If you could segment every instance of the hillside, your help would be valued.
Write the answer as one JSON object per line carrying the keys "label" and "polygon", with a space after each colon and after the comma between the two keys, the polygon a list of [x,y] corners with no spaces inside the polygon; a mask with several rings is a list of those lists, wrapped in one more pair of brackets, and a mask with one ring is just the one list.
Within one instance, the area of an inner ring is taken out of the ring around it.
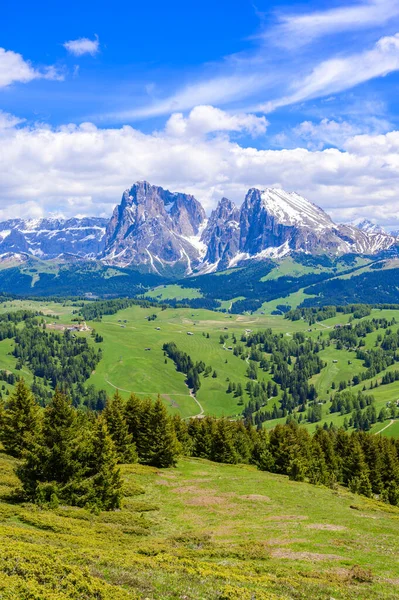
{"label": "hillside", "polygon": [[[154,399],[159,394],[171,413],[178,413],[184,418],[202,414],[240,418],[251,413],[254,422],[269,428],[286,421],[291,412],[311,432],[319,425],[332,423],[337,426],[348,426],[356,408],[353,395],[373,396],[372,421],[367,424],[373,433],[382,430],[383,435],[398,437],[398,411],[394,412],[399,392],[399,379],[394,375],[399,371],[397,351],[392,361],[390,350],[384,350],[398,329],[399,313],[397,309],[369,309],[364,313],[338,312],[331,316],[314,313],[319,320],[309,324],[309,317],[289,319],[281,315],[234,315],[202,309],[131,305],[112,314],[105,314],[99,319],[89,315],[102,303],[92,302],[53,302],[24,300],[4,302],[0,307],[0,315],[23,309],[43,312],[49,334],[63,335],[52,326],[75,326],[83,303],[88,312],[85,317],[89,330],[73,334],[88,340],[89,346],[102,352],[100,361],[80,380],[86,395],[96,396],[100,393],[112,395],[118,388],[126,399],[132,391],[142,397],[150,396]],[[305,386],[307,396],[304,408],[295,400],[291,408],[287,407],[281,380],[273,374],[273,363],[278,364],[278,352],[260,353],[248,343],[252,336],[269,330],[283,348],[290,344],[291,360],[290,373],[294,373],[296,347],[291,345],[298,338],[309,344],[321,362],[321,367],[290,391],[290,395]],[[199,373],[200,386],[194,397],[187,387],[186,374],[177,370],[174,360],[165,355],[163,346],[172,341],[196,363],[203,362],[208,371]],[[25,360],[21,370],[17,370],[17,359],[12,354],[15,345],[13,339],[3,339],[0,343],[0,370],[27,378],[29,385],[34,381],[30,360]],[[332,397],[350,393],[351,399],[345,409],[332,411]],[[345,333],[344,325],[350,325],[356,335],[348,342],[338,342],[336,335],[341,331]],[[369,357],[358,352],[373,353],[377,347],[382,362],[373,362],[373,372],[367,364]],[[80,388],[76,388],[77,401],[89,403]],[[361,411],[364,416],[371,409],[362,401]],[[13,386],[3,381],[3,394]],[[43,378],[38,374],[36,383],[42,385]],[[47,382],[46,393],[52,394]],[[264,357],[268,364],[260,363]],[[392,381],[385,379],[392,374]]]}
{"label": "hillside", "polygon": [[0,452],[0,596],[6,600],[51,599],[58,600],[96,598],[104,600],[144,599],[247,600],[307,600],[348,599],[393,600],[398,597],[399,571],[396,559],[399,552],[397,532],[399,509],[356,496],[342,489],[333,490],[290,481],[285,477],[257,471],[254,467],[222,465],[198,459],[182,459],[176,469],[159,470],[136,465],[123,466],[123,473],[128,496],[121,511],[96,515],[81,509],[63,506],[50,510],[12,502],[10,496],[17,483],[13,470],[15,461]]}

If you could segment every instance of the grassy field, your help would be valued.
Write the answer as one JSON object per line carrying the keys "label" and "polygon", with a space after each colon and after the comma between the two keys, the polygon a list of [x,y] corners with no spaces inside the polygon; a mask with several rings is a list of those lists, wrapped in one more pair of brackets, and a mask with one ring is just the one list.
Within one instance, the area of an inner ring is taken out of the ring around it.
{"label": "grassy field", "polygon": [[62,506],[49,510],[13,501],[11,494],[18,484],[13,472],[16,462],[0,452],[0,597],[5,600],[85,600],[89,599],[114,600],[142,599],[153,600],[360,600],[397,600],[399,593],[399,539],[397,535],[399,509],[354,495],[343,489],[333,490],[290,481],[285,477],[257,471],[254,467],[222,465],[198,459],[181,459],[176,469],[158,470],[137,465],[122,466],[127,496],[122,510],[112,513],[91,514],[83,509]]}
{"label": "grassy field", "polygon": [[[160,394],[172,410],[178,410],[183,417],[195,415],[204,410],[207,414],[233,416],[239,414],[240,408],[237,404],[238,400],[226,392],[229,379],[235,382],[242,381],[245,385],[246,362],[235,356],[227,348],[232,344],[231,337],[234,333],[238,341],[245,330],[273,326],[275,322],[275,317],[259,316],[233,316],[205,310],[181,309],[168,309],[163,311],[157,308],[146,309],[134,306],[109,317],[104,317],[102,322],[92,324],[104,338],[103,358],[89,381],[111,393],[116,385],[125,394],[132,391],[141,394]],[[162,349],[163,343],[174,341],[180,349],[188,353],[194,361],[203,361],[217,371],[217,377],[202,378],[201,387],[197,394],[201,409],[189,394],[182,374],[177,373],[173,362],[165,357]],[[292,324],[285,320],[280,319],[281,329],[292,330]],[[224,347],[220,343],[220,334],[229,336]],[[153,321],[147,321],[146,316],[153,313],[158,317]],[[271,377],[266,374],[262,377],[266,380]],[[293,327],[303,328],[303,323]]]}
{"label": "grassy field", "polygon": [[146,297],[153,297],[159,300],[165,300],[174,299],[178,300],[187,299],[202,298],[203,294],[199,291],[193,288],[184,288],[179,285],[175,284],[171,284],[169,285],[162,285],[154,288],[150,290],[143,295]]}
{"label": "grassy field", "polygon": [[[258,331],[269,327],[290,337],[296,331],[304,331],[309,338],[327,340],[329,333],[335,325],[348,323],[349,316],[341,313],[335,317],[311,326],[302,320],[292,322],[282,317],[268,314],[234,315],[201,309],[167,309],[132,306],[113,315],[103,317],[102,322],[88,322],[104,339],[102,345],[103,357],[88,381],[111,395],[117,387],[126,398],[130,392],[154,397],[159,393],[171,412],[177,412],[184,418],[201,414],[235,417],[240,415],[243,407],[239,403],[239,399],[227,393],[228,381],[242,384],[244,388],[248,380],[246,376],[247,362],[234,355],[228,348],[233,346],[233,335],[239,341],[245,330]],[[322,407],[322,421],[332,422],[339,427],[343,425],[345,416],[330,413],[330,395],[334,393],[331,386],[366,370],[353,351],[338,350],[332,345],[319,352],[326,365],[312,380],[316,387],[320,400],[325,402]],[[180,350],[187,352],[195,362],[202,360],[216,371],[217,378],[201,376],[201,386],[194,399],[190,394],[183,374],[177,372],[174,363],[163,355],[162,344],[174,341]],[[0,313],[23,308],[39,310],[48,315],[58,315],[58,323],[70,324],[78,308],[71,302],[64,303],[24,301],[14,301],[0,304]],[[399,399],[399,381],[373,389],[377,414],[388,402]],[[0,368],[16,373],[16,360],[11,354],[14,342],[5,340],[0,343]],[[371,316],[388,318],[398,317],[398,312],[393,310],[373,310]],[[374,347],[378,332],[374,331],[365,338],[367,347]],[[398,426],[393,424],[382,433],[388,435],[399,436]],[[272,375],[258,370],[259,381],[267,381]],[[30,384],[33,375],[24,367],[22,374]],[[369,386],[371,381],[366,381],[353,388],[355,392]],[[220,335],[228,335],[224,344],[220,344]],[[276,425],[276,420],[265,423],[268,428]],[[270,400],[266,409],[270,410],[276,400]],[[152,314],[157,315],[155,320],[148,321],[147,317]],[[306,424],[310,430],[314,430],[317,424]],[[373,381],[381,381],[383,371]],[[398,369],[397,363],[386,370]],[[244,392],[244,403],[250,399]],[[376,424],[373,431],[379,430]],[[11,387],[4,383],[6,389]]]}

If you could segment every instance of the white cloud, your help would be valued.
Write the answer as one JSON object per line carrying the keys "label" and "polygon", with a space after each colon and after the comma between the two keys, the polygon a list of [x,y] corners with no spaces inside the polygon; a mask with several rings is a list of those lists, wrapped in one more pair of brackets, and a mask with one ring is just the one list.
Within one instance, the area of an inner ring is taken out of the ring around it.
{"label": "white cloud", "polygon": [[341,92],[374,78],[384,76],[399,69],[399,32],[392,36],[387,36],[378,40],[373,49],[338,58],[329,59],[320,63],[305,77],[295,78],[291,86],[291,93],[276,100],[258,106],[256,110],[268,112],[279,107],[290,105],[306,100]]}
{"label": "white cloud", "polygon": [[35,79],[63,80],[63,76],[52,66],[48,66],[41,69],[35,69],[29,61],[24,60],[21,54],[2,48],[0,48],[0,88],[8,86],[16,82],[27,83]]}
{"label": "white cloud", "polygon": [[99,52],[100,46],[97,34],[94,39],[85,38],[81,38],[74,40],[67,41],[63,45],[69,53],[75,56],[81,56],[87,54],[94,56]]}
{"label": "white cloud", "polygon": [[144,105],[106,114],[99,118],[104,121],[123,122],[190,110],[195,106],[204,105],[234,106],[237,113],[237,106],[244,106],[243,112],[262,112],[267,114],[278,108],[343,92],[368,81],[399,70],[399,32],[394,35],[381,37],[372,48],[350,53],[344,46],[340,55],[322,60],[318,53],[309,56],[297,58],[293,53],[277,55],[268,48],[262,47],[251,55],[235,55],[228,57],[221,63],[208,69],[208,75],[191,84],[184,86],[166,97],[148,101]]}
{"label": "white cloud", "polygon": [[369,0],[367,1],[333,8],[323,11],[317,11],[299,15],[284,15],[280,17],[279,23],[271,32],[267,32],[266,36],[271,39],[278,45],[293,48],[306,44],[316,39],[328,35],[369,28],[373,28],[384,25],[399,15],[399,0]]}
{"label": "white cloud", "polygon": [[182,113],[176,113],[172,114],[168,121],[165,128],[168,135],[175,137],[193,137],[202,136],[210,133],[226,131],[227,132],[246,132],[254,137],[265,133],[268,125],[268,122],[264,116],[258,117],[252,114],[230,114],[212,106],[208,105],[203,105],[194,107],[186,118]]}
{"label": "white cloud", "polygon": [[168,97],[151,102],[147,102],[144,106],[111,113],[103,117],[107,119],[122,121],[158,116],[175,112],[188,110],[198,105],[219,104],[225,104],[229,102],[247,98],[251,94],[265,86],[265,76],[259,77],[257,73],[252,74],[246,73],[232,73],[224,75],[210,77],[185,86]]}
{"label": "white cloud", "polygon": [[336,219],[343,221],[358,217],[374,218],[386,225],[398,226],[397,200],[399,196],[399,131],[377,136],[354,136],[345,142],[345,152],[334,149],[313,151],[303,148],[284,150],[259,150],[234,143],[225,135],[192,139],[183,135],[172,135],[168,131],[144,134],[128,126],[117,129],[100,129],[87,122],[79,126],[69,125],[54,130],[46,126],[27,127],[22,125],[0,129],[0,144],[8,150],[0,154],[0,218],[16,215],[35,216],[61,210],[69,217],[77,213],[108,216],[120,199],[122,191],[138,179],[144,179],[172,190],[193,193],[209,211],[224,194],[240,204],[249,187],[279,187],[297,191],[325,209]]}
{"label": "white cloud", "polygon": [[12,128],[26,121],[8,113],[3,111],[0,108],[0,130],[3,129]]}
{"label": "white cloud", "polygon": [[384,119],[365,115],[363,119],[357,119],[349,121],[341,119],[338,120],[325,118],[316,123],[308,120],[300,123],[289,132],[285,132],[280,136],[275,136],[275,142],[279,145],[297,145],[303,143],[311,150],[320,150],[325,147],[334,147],[341,148],[345,147],[346,142],[355,136],[367,134],[376,135],[388,131],[390,127],[389,122]]}

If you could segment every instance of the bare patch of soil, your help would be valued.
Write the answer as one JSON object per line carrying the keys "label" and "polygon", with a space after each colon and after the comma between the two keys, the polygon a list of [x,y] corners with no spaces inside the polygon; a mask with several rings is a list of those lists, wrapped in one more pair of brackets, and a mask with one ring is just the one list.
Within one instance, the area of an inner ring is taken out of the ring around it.
{"label": "bare patch of soil", "polygon": [[311,524],[307,526],[307,528],[316,530],[337,531],[343,531],[347,529],[345,526],[336,525],[330,524]]}
{"label": "bare patch of soil", "polygon": [[324,554],[308,552],[295,551],[283,549],[278,549],[271,552],[273,558],[284,558],[292,560],[304,560],[317,561],[340,560],[343,558],[337,555],[331,554]]}
{"label": "bare patch of soil", "polygon": [[271,521],[300,521],[308,519],[308,516],[300,515],[271,515],[267,517],[266,516],[266,520]]}
{"label": "bare patch of soil", "polygon": [[268,496],[257,494],[249,494],[247,495],[239,496],[240,499],[245,500],[252,501],[271,502],[271,500]]}

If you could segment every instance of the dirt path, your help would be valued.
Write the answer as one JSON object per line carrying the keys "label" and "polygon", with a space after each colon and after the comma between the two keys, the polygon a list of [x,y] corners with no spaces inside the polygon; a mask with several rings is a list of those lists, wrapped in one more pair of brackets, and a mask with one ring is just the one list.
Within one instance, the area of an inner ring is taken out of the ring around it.
{"label": "dirt path", "polygon": [[391,419],[388,425],[387,425],[383,428],[377,432],[376,433],[375,435],[382,433],[384,431],[393,424],[395,423],[395,420],[393,419]]}
{"label": "dirt path", "polygon": [[187,418],[195,418],[202,417],[204,414],[204,409],[203,407],[196,397],[192,389],[189,389],[190,395],[194,401],[195,401],[198,406],[200,410],[200,413],[197,414],[192,416]]}
{"label": "dirt path", "polygon": [[[203,407],[196,397],[192,389],[189,389],[189,394],[173,393],[161,393],[160,396],[168,396],[172,398],[174,396],[185,397],[190,396],[198,406],[200,410],[199,413],[185,418],[194,418],[203,416],[205,411]],[[131,393],[139,395],[148,395],[146,396],[155,395],[159,394],[156,392],[145,392],[129,390],[119,387],[115,385],[111,382],[105,378],[106,383],[107,383],[112,387],[117,390],[128,393]]]}

